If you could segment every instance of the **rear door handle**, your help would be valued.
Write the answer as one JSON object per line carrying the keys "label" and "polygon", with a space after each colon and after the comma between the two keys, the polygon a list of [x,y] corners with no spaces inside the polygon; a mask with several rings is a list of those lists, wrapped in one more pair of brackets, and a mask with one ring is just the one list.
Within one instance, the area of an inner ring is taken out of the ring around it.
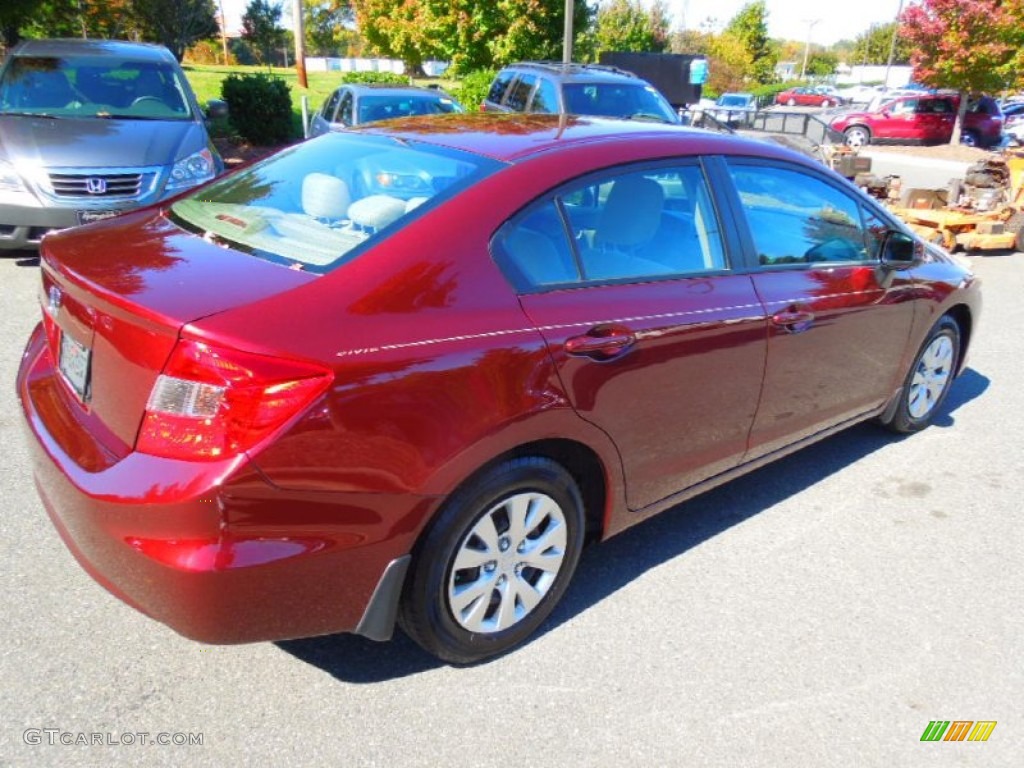
{"label": "rear door handle", "polygon": [[567,354],[575,356],[589,357],[596,360],[608,360],[621,356],[630,350],[636,341],[635,335],[627,330],[615,330],[609,331],[598,328],[594,328],[582,335],[568,338],[565,343],[565,350]]}
{"label": "rear door handle", "polygon": [[798,333],[808,329],[813,323],[815,316],[812,312],[801,310],[788,310],[774,314],[771,318],[772,323],[776,326],[780,327],[791,333]]}

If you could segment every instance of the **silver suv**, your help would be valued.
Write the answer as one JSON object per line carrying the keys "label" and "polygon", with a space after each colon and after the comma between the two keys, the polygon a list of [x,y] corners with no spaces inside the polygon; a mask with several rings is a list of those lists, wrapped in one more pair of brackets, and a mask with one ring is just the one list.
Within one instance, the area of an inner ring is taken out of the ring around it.
{"label": "silver suv", "polygon": [[[163,46],[116,41],[70,40],[28,40],[12,49],[0,73],[0,249],[35,248],[46,232],[95,221],[172,196],[215,177],[224,167],[210,140],[201,109],[175,57]],[[224,108],[222,103],[211,102],[211,107]]]}
{"label": "silver suv", "polygon": [[485,111],[547,113],[560,113],[633,119],[643,119],[674,124],[679,122],[678,116],[663,96],[648,82],[624,70],[601,65],[565,64],[550,62],[526,62],[508,66],[498,73],[481,108]]}

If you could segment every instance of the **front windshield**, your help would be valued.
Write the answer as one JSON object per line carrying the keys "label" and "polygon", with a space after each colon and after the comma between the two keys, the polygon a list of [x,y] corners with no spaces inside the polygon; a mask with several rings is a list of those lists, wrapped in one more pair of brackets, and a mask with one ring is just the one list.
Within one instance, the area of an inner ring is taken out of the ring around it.
{"label": "front windshield", "polygon": [[0,81],[0,112],[56,117],[179,120],[191,120],[191,111],[185,96],[187,92],[178,72],[168,63],[125,61],[110,57],[88,56],[58,57],[25,56],[13,58]]}
{"label": "front windshield", "polygon": [[717,103],[718,106],[731,107],[746,107],[749,103],[748,97],[736,95],[725,95],[720,97]]}
{"label": "front windshield", "polygon": [[568,83],[563,86],[567,113],[579,115],[643,119],[651,119],[669,123],[678,123],[677,115],[662,95],[653,86],[626,83]]}
{"label": "front windshield", "polygon": [[288,266],[315,272],[327,272],[361,252],[363,246],[401,227],[414,212],[420,213],[450,197],[502,166],[499,162],[476,155],[396,138],[347,132],[327,134],[280,153],[263,162],[220,180],[173,204],[172,212],[176,222],[209,240]]}

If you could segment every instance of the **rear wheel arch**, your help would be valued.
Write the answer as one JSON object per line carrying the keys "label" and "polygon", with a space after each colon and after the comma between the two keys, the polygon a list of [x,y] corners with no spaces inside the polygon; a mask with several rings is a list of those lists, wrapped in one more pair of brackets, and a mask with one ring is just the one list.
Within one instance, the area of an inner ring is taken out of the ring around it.
{"label": "rear wheel arch", "polygon": [[[558,464],[570,474],[579,488],[583,503],[586,520],[586,542],[601,540],[606,526],[608,501],[610,493],[608,472],[603,461],[595,450],[579,441],[563,438],[551,438],[521,444],[502,452],[479,466],[445,494],[445,500],[452,498],[487,474],[496,466],[518,458],[534,457],[550,459]],[[435,522],[440,509],[444,505],[443,501],[424,526],[418,537],[419,542]]]}

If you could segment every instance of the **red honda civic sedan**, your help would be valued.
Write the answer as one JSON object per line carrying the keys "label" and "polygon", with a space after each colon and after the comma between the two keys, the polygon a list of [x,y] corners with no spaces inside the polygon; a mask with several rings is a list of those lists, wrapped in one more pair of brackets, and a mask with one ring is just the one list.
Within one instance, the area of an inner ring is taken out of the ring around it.
{"label": "red honda civic sedan", "polygon": [[919,430],[933,419],[963,365],[981,308],[978,280],[947,253],[916,239],[898,220],[829,170],[777,146],[677,127],[554,116],[478,114],[393,122],[311,140],[162,205],[46,238],[41,249],[41,321],[28,342],[17,381],[41,497],[60,535],[88,573],[118,597],[188,637],[217,644],[350,632],[386,640],[397,622],[425,649],[452,663],[471,663],[504,651],[536,631],[565,592],[584,544],[611,536],[648,516],[857,422],[873,418],[901,433]]}

